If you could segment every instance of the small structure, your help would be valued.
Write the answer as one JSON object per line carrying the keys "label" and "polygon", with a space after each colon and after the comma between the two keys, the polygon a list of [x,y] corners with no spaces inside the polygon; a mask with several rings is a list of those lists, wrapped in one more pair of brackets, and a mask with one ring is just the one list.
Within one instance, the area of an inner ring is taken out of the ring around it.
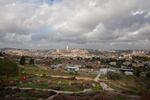
{"label": "small structure", "polygon": [[0,56],[0,60],[4,60],[4,57]]}
{"label": "small structure", "polygon": [[99,71],[100,74],[103,75],[107,75],[108,71],[109,72],[121,73],[116,69],[108,68],[101,68]]}
{"label": "small structure", "polygon": [[80,71],[78,70],[80,70],[78,66],[72,65],[67,65],[65,69],[69,72],[76,73]]}
{"label": "small structure", "polygon": [[116,64],[116,62],[110,62],[109,64],[113,66],[117,65]]}
{"label": "small structure", "polygon": [[61,67],[62,65],[63,64],[59,64],[55,65],[51,65],[50,67],[53,69],[57,69]]}
{"label": "small structure", "polygon": [[127,75],[133,75],[133,72],[129,71],[125,71],[124,74]]}
{"label": "small structure", "polygon": [[127,68],[120,68],[119,71],[126,75],[133,75],[133,69],[129,68],[131,69]]}

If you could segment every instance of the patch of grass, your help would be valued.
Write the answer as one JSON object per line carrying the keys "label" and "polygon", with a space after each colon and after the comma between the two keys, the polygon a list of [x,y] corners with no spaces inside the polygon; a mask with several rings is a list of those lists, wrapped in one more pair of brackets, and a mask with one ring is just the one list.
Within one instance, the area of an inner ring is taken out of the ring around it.
{"label": "patch of grass", "polygon": [[108,83],[110,87],[118,91],[122,91],[122,89],[118,84],[114,84],[109,82],[110,83]]}
{"label": "patch of grass", "polygon": [[39,76],[43,74],[49,75],[49,72],[47,70],[41,69],[36,66],[31,65],[27,65],[23,67],[23,72],[30,75],[30,74],[33,75],[39,75]]}
{"label": "patch of grass", "polygon": [[66,84],[65,85],[61,85],[64,91],[74,91],[75,92],[82,91],[82,89],[78,87],[74,86],[70,86]]}
{"label": "patch of grass", "polygon": [[48,84],[46,82],[44,83],[39,83],[27,82],[29,83],[25,83],[19,84],[19,87],[23,87],[34,88],[47,89],[48,88]]}
{"label": "patch of grass", "polygon": [[96,84],[94,88],[93,86],[93,90],[94,92],[98,92],[102,90],[102,86],[101,88],[100,84]]}
{"label": "patch of grass", "polygon": [[37,100],[39,98],[31,96],[27,93],[23,92],[19,92],[21,93],[17,93],[16,95],[24,98],[23,100]]}
{"label": "patch of grass", "polygon": [[127,100],[127,98],[119,95],[115,96],[113,96],[112,100]]}

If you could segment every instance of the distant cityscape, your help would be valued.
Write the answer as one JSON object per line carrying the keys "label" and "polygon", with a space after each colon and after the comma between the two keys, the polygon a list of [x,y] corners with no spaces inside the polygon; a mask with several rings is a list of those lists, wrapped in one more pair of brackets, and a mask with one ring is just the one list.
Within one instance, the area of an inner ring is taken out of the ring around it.
{"label": "distant cityscape", "polygon": [[55,58],[60,57],[81,57],[85,58],[96,57],[115,58],[125,57],[138,56],[145,56],[143,55],[149,56],[150,54],[150,50],[105,50],[97,49],[99,50],[92,49],[88,49],[74,48],[70,48],[67,46],[66,45],[66,49],[48,49],[50,50],[46,49],[47,50],[41,49],[43,50],[39,49],[24,49],[8,48],[0,48],[0,51],[5,52],[7,54],[19,56],[25,55],[23,56],[39,57],[57,57]]}

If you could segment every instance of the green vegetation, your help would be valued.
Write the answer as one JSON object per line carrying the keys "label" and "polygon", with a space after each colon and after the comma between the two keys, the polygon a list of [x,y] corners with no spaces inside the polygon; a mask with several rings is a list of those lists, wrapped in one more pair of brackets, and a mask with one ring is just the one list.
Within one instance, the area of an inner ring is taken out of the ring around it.
{"label": "green vegetation", "polygon": [[38,82],[40,83],[36,82],[25,82],[27,83],[23,83],[17,86],[21,87],[34,88],[44,89],[48,89],[48,83],[46,82]]}
{"label": "green vegetation", "polygon": [[30,58],[29,64],[34,65],[34,59],[32,58]]}
{"label": "green vegetation", "polygon": [[0,61],[0,75],[4,76],[8,76],[6,77],[10,76],[14,76],[18,75],[19,71],[19,69],[16,63],[9,61],[3,60],[5,61]]}
{"label": "green vegetation", "polygon": [[133,59],[137,60],[146,61],[150,61],[150,57],[146,56],[133,56]]}
{"label": "green vegetation", "polygon": [[113,96],[112,100],[127,100],[127,98],[123,96],[119,95],[115,96]]}
{"label": "green vegetation", "polygon": [[77,85],[77,83],[71,84],[69,84],[69,81],[65,80],[67,81],[61,81],[57,79],[56,78],[57,82],[56,80],[55,82],[50,84],[49,87],[49,88],[57,90],[70,91],[79,92],[77,91],[82,91],[83,90],[82,85],[78,83]]}
{"label": "green vegetation", "polygon": [[[71,77],[75,76],[79,76],[77,75],[71,75],[68,73],[64,74],[66,73],[61,73],[60,71],[56,72],[53,72],[56,70],[49,70],[43,69],[37,66],[33,65],[26,65],[24,66],[20,65],[21,71],[21,76],[19,77],[26,76],[27,79],[24,81],[23,79],[23,82],[17,84],[18,87],[25,87],[36,88],[49,89],[53,89],[67,91],[81,91],[88,86],[89,87],[88,85],[82,84],[82,81],[78,80],[77,80],[74,78],[66,78],[68,79],[62,78],[55,78],[50,76],[53,75],[57,75],[55,76],[62,74],[67,75]],[[88,83],[88,81],[86,82],[85,80],[85,83]]]}
{"label": "green vegetation", "polygon": [[78,75],[80,74],[76,71],[72,71],[68,73],[71,75]]}
{"label": "green vegetation", "polygon": [[93,86],[93,91],[97,92],[102,90],[102,86],[101,88],[100,84],[96,84],[94,88]]}
{"label": "green vegetation", "polygon": [[[93,76],[85,73],[79,73],[76,75],[69,75],[71,74],[62,70],[55,70],[47,69],[39,65],[40,66],[32,65],[19,65],[19,75],[11,78],[9,78],[9,80],[17,82],[16,86],[17,85],[19,87],[28,87],[32,88],[49,89],[53,89],[67,91],[81,91],[85,89],[91,88],[94,90],[92,91],[101,91],[102,89],[102,87],[98,84],[100,83],[95,83],[96,85],[92,88],[91,84],[92,84],[91,81],[85,80],[76,80],[76,78],[63,78],[64,75],[65,76],[70,76],[86,77],[94,78],[95,76],[94,74]],[[139,93],[140,90],[146,89],[146,86],[144,87],[145,84],[141,83],[145,81],[142,81],[139,86],[138,80],[140,77],[129,76],[121,75],[117,73],[111,72],[109,73],[108,71],[108,75],[99,79],[101,79],[101,81],[103,81],[111,87],[117,91],[128,94],[135,94]],[[52,75],[55,76],[55,75],[62,76],[62,77],[52,77]],[[106,76],[107,78],[107,79],[105,78]],[[24,78],[25,76],[25,80]],[[147,77],[146,79],[148,79]]]}
{"label": "green vegetation", "polygon": [[138,66],[137,68],[134,68],[134,75],[137,77],[139,77],[141,72],[141,70]]}
{"label": "green vegetation", "polygon": [[0,56],[3,56],[3,54],[4,53],[0,52]]}
{"label": "green vegetation", "polygon": [[[40,90],[38,91],[38,90],[21,91],[21,92],[17,92],[17,93],[15,93],[16,96],[17,97],[17,100],[18,100],[18,99],[20,100],[21,99],[21,100],[40,100],[40,98],[42,98],[42,100],[44,99],[44,100],[50,96],[55,94],[54,92],[49,92],[49,91],[40,91]],[[11,99],[11,100],[16,100],[16,99]],[[19,99],[19,98],[21,98]]]}
{"label": "green vegetation", "polygon": [[108,79],[106,83],[107,84],[109,84],[107,85],[119,92],[126,94],[139,95],[140,91],[147,90],[148,88],[146,84],[150,83],[149,82],[145,77],[145,80],[142,76],[142,78],[133,76],[128,76],[122,75],[120,80],[113,80],[109,79],[111,80]]}
{"label": "green vegetation", "polygon": [[107,78],[113,80],[120,80],[121,79],[121,75],[118,73],[114,73],[116,72],[109,71],[107,74]]}
{"label": "green vegetation", "polygon": [[22,68],[22,72],[28,75],[33,75],[40,76],[40,77],[45,74],[47,77],[49,75],[49,71],[47,70],[42,69],[34,65],[27,65],[25,66],[19,66]]}
{"label": "green vegetation", "polygon": [[21,96],[21,97],[26,99],[24,100],[37,100],[38,98],[39,97],[34,97],[29,94],[30,93],[21,92],[16,94],[17,96]]}
{"label": "green vegetation", "polygon": [[146,75],[147,78],[150,79],[150,72],[147,72]]}
{"label": "green vegetation", "polygon": [[93,67],[90,65],[86,65],[86,68],[90,68],[89,69]]}
{"label": "green vegetation", "polygon": [[20,60],[20,64],[23,65],[25,64],[25,56],[22,56]]}

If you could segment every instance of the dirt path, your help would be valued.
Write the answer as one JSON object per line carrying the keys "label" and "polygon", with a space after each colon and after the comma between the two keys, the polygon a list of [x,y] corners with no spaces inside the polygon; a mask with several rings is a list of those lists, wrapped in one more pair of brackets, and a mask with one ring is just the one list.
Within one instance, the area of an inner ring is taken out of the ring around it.
{"label": "dirt path", "polygon": [[114,89],[110,87],[105,83],[103,82],[105,81],[102,81],[99,79],[101,75],[100,70],[99,72],[95,78],[94,81],[96,82],[100,82],[100,86],[101,86],[103,90],[107,91],[111,91],[111,94],[117,94],[131,98],[134,98],[134,100],[141,100],[139,98],[141,97],[134,95],[130,95],[119,93],[121,92],[114,91]]}
{"label": "dirt path", "polygon": [[108,86],[106,83],[102,82],[99,81],[101,80],[99,79],[101,75],[100,70],[99,72],[95,78],[94,81],[96,82],[100,82],[100,83],[100,87],[101,86],[103,90],[108,91],[114,91],[114,89]]}
{"label": "dirt path", "polygon": [[64,91],[51,89],[46,89],[32,88],[23,88],[17,87],[13,86],[15,87],[5,87],[5,89],[9,89],[16,90],[14,89],[27,90],[34,90],[32,89],[39,91],[44,91],[42,92],[47,91],[51,91],[56,93],[56,94],[51,96],[46,99],[47,100],[51,100],[56,96],[59,94],[72,94],[76,93],[74,94],[83,93],[90,92],[93,90],[89,89],[85,89],[82,91],[76,92],[68,91]]}
{"label": "dirt path", "polygon": [[99,72],[95,78],[94,79],[95,82],[98,82],[99,80],[100,75],[101,76],[100,70]]}
{"label": "dirt path", "polygon": [[62,78],[66,79],[70,78],[74,78],[78,80],[93,81],[95,80],[92,78],[86,77],[74,76],[64,76],[60,75],[62,76],[58,75],[51,75],[52,78]]}
{"label": "dirt path", "polygon": [[33,88],[22,88],[14,86],[15,87],[5,87],[5,89],[8,89],[9,88],[13,90],[17,89],[24,90],[31,90],[35,89],[33,90],[44,91],[52,91],[58,93],[72,94],[73,93],[84,93],[91,90],[87,89],[77,92],[69,91],[64,91],[51,89],[47,89]]}

